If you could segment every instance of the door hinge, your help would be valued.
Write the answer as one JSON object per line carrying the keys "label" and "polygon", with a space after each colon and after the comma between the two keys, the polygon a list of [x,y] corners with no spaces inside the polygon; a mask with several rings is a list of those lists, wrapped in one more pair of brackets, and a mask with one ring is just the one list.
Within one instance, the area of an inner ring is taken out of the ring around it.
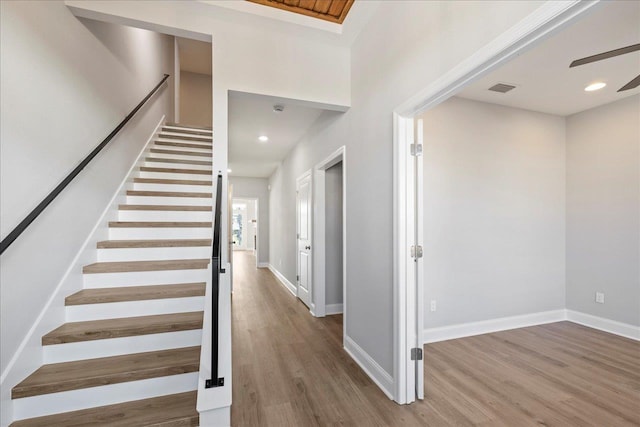
{"label": "door hinge", "polygon": [[422,144],[417,144],[415,143],[410,145],[410,149],[412,157],[413,156],[421,156],[423,151],[422,152],[423,148]]}
{"label": "door hinge", "polygon": [[411,249],[411,258],[417,259],[423,257],[423,248],[421,245],[413,246],[412,244]]}
{"label": "door hinge", "polygon": [[297,275],[296,278],[297,281],[299,281],[299,275]]}
{"label": "door hinge", "polygon": [[412,348],[411,351],[411,360],[423,360],[423,350],[420,348]]}

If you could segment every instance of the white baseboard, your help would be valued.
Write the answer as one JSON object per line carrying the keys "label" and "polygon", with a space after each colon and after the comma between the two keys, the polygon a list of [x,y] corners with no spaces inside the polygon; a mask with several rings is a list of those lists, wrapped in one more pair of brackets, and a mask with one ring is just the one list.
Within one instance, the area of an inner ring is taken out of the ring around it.
{"label": "white baseboard", "polygon": [[276,277],[285,288],[295,296],[297,296],[297,290],[296,286],[292,284],[289,280],[272,265],[268,264],[269,269]]}
{"label": "white baseboard", "polygon": [[425,344],[478,335],[506,330],[555,322],[566,320],[566,314],[564,309],[556,310],[487,320],[483,321],[466,323],[442,327],[425,329],[423,332],[423,341]]}
{"label": "white baseboard", "polygon": [[269,268],[269,263],[267,262],[259,262],[257,265],[258,268]]}
{"label": "white baseboard", "polygon": [[556,310],[480,321],[435,328],[428,328],[423,331],[423,340],[425,344],[507,330],[562,321],[568,321],[631,339],[640,341],[640,327],[568,309]]}
{"label": "white baseboard", "polygon": [[566,312],[566,320],[589,327],[621,336],[638,341],[640,341],[640,326],[636,326],[584,313],[567,309]]}
{"label": "white baseboard", "polygon": [[394,387],[394,382],[392,376],[388,373],[367,353],[348,336],[345,336],[344,341],[344,349],[351,357],[365,372],[384,393],[389,399],[393,399],[392,391]]}
{"label": "white baseboard", "polygon": [[339,304],[329,304],[325,306],[325,315],[329,315],[342,314],[343,312],[343,304],[341,303]]}

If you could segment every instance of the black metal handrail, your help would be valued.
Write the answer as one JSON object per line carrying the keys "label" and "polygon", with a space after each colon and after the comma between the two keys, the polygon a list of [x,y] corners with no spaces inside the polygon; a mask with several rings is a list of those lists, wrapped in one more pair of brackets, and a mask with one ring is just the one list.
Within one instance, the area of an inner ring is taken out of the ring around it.
{"label": "black metal handrail", "polygon": [[118,125],[108,136],[67,175],[61,183],[57,186],[27,215],[0,243],[0,255],[26,230],[26,229],[45,209],[91,161],[115,136],[157,91],[161,86],[171,75],[165,73],[162,79],[145,97]]}
{"label": "black metal handrail", "polygon": [[212,256],[212,286],[211,290],[212,296],[211,355],[211,378],[205,381],[205,388],[210,388],[224,386],[224,377],[218,377],[218,361],[219,357],[218,352],[219,326],[219,293],[220,275],[226,271],[222,268],[221,245],[221,213],[222,183],[223,179],[221,174],[218,174],[216,188],[216,198],[213,229]]}

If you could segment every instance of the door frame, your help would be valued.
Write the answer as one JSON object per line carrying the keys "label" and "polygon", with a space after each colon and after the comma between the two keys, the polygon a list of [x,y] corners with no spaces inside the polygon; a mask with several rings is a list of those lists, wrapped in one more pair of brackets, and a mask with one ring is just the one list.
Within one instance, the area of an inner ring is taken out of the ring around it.
{"label": "door frame", "polygon": [[425,283],[419,277],[410,285],[407,280],[415,278],[408,267],[412,260],[408,243],[415,239],[419,242],[424,241],[422,210],[413,211],[409,200],[412,189],[411,182],[416,183],[418,195],[422,193],[422,182],[415,179],[413,168],[407,168],[411,156],[410,148],[414,141],[414,117],[448,99],[469,84],[485,75],[579,19],[598,4],[601,0],[567,0],[559,1],[552,0],[546,2],[515,25],[429,85],[396,107],[393,112],[393,248],[394,252],[393,277],[394,384],[394,400],[404,405],[416,401],[416,363],[410,360],[410,351],[417,336],[420,343],[424,343],[422,336],[423,330],[417,327],[418,312],[424,313],[424,302],[420,296],[424,295]]}
{"label": "door frame", "polygon": [[314,292],[313,296],[314,306],[313,314],[317,317],[326,317],[326,237],[325,232],[326,228],[326,211],[325,186],[326,170],[342,161],[342,240],[343,250],[342,263],[343,297],[342,309],[343,319],[343,341],[346,336],[347,284],[346,266],[347,258],[346,244],[347,238],[347,227],[346,216],[347,208],[346,185],[346,173],[347,169],[346,158],[346,147],[342,146],[320,162],[314,166],[314,179],[315,187],[313,233],[316,251],[314,253],[313,264]]}
{"label": "door frame", "polygon": [[311,271],[308,278],[309,280],[308,288],[310,296],[310,304],[309,309],[312,314],[314,313],[314,294],[315,296],[313,279],[314,273],[314,263],[315,253],[313,229],[314,214],[313,210],[314,196],[314,182],[311,168],[296,178],[296,193],[295,197],[296,209],[296,244],[295,248],[296,258],[296,271],[297,279],[295,284],[296,292],[296,298],[300,299],[299,278],[300,273],[299,250],[299,235],[300,231],[299,226],[299,211],[298,196],[300,181],[309,178],[309,196],[310,200],[309,213],[309,240],[311,248],[309,252]]}

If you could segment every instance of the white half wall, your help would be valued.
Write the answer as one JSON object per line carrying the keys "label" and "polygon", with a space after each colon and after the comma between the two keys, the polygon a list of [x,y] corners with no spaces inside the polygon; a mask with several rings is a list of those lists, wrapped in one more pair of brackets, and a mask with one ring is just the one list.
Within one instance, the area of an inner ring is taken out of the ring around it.
{"label": "white half wall", "polygon": [[[568,309],[640,327],[640,94],[615,102],[567,117],[567,279],[566,296]],[[604,292],[605,304],[595,302],[595,292]]]}
{"label": "white half wall", "polygon": [[[425,327],[432,328],[561,309],[565,307],[565,121],[562,117],[453,97],[424,114],[424,181],[425,297]],[[436,311],[430,311],[431,300],[436,300]]]}
{"label": "white half wall", "polygon": [[[9,232],[115,127],[166,74],[173,74],[173,38],[143,30],[76,18],[61,1],[0,2],[2,60],[1,65],[0,210],[2,237]],[[40,349],[22,347],[46,305],[65,277],[65,285],[79,289],[82,283],[80,270],[67,271],[162,116],[173,119],[173,83],[170,79],[138,114],[20,237],[3,254],[0,263],[0,360],[2,379],[6,381],[11,359],[17,358],[37,366],[43,358]],[[59,325],[64,321],[62,301],[51,310]],[[2,404],[9,398],[11,384],[2,381]],[[85,264],[96,260],[91,257],[77,261]],[[11,414],[3,410],[3,424]]]}
{"label": "white half wall", "polygon": [[258,254],[259,256],[258,263],[264,265],[269,263],[269,246],[270,236],[269,227],[269,199],[268,180],[263,178],[230,177],[229,180],[233,187],[233,198],[258,198]]}

